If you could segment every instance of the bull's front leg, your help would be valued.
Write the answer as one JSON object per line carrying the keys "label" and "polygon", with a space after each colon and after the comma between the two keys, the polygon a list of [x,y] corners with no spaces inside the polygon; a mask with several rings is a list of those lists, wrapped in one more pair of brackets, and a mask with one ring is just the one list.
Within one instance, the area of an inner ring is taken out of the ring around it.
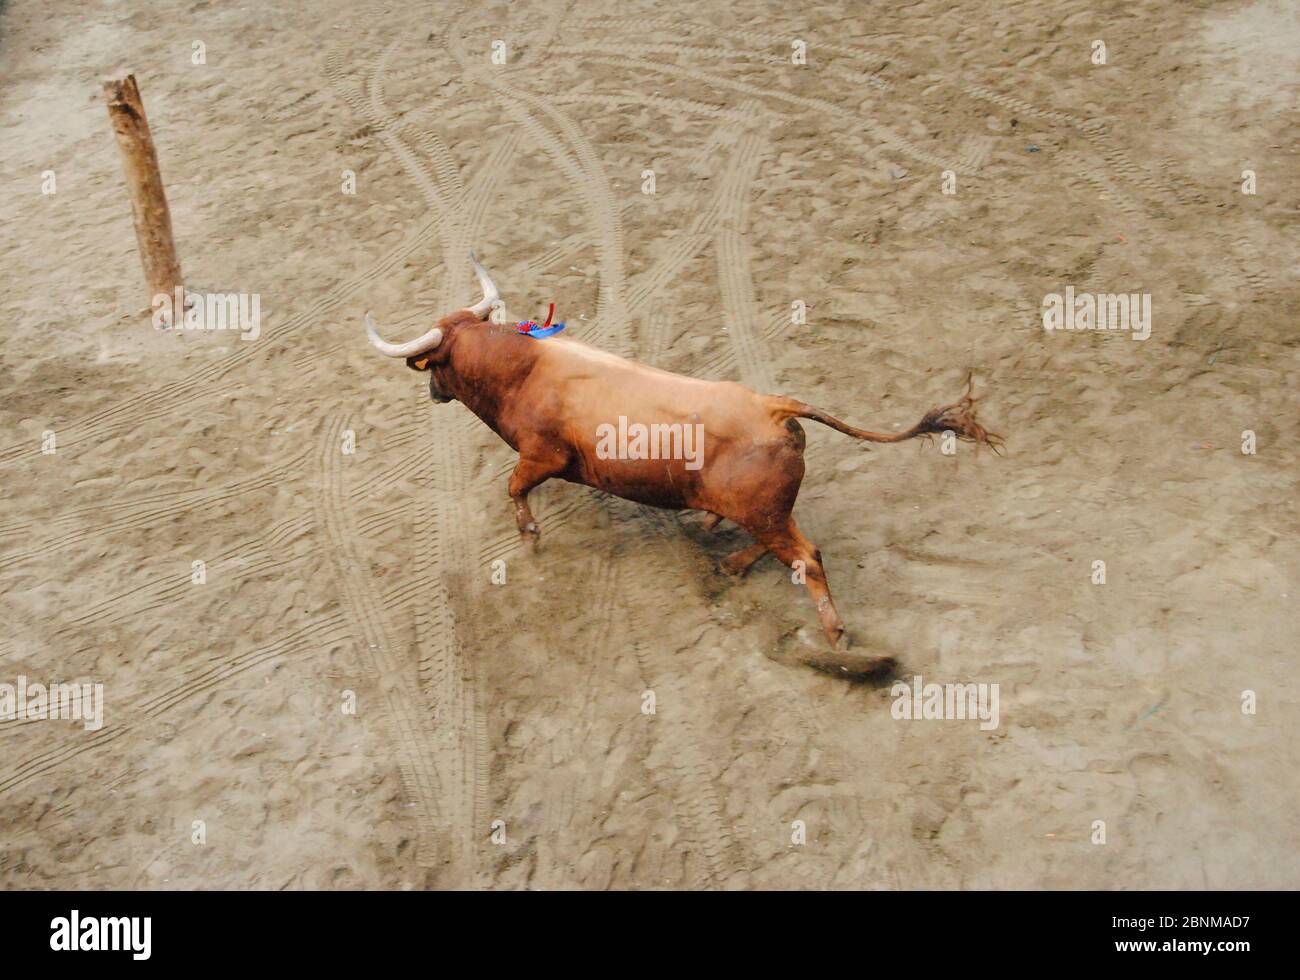
{"label": "bull's front leg", "polygon": [[563,471],[564,466],[558,466],[554,460],[540,460],[521,456],[511,476],[508,489],[510,498],[514,504],[517,524],[522,539],[531,540],[534,550],[538,547],[540,540],[540,528],[533,516],[527,498],[529,493],[543,482]]}

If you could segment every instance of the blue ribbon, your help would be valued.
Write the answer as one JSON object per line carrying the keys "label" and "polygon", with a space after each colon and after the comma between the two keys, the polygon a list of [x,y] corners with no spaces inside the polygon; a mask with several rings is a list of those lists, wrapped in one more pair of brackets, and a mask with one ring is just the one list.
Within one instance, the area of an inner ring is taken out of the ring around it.
{"label": "blue ribbon", "polygon": [[[537,339],[543,339],[551,336],[563,330],[566,325],[563,321],[552,325],[546,328],[538,328],[534,323],[531,328],[526,331],[521,330],[520,332],[525,335]],[[521,327],[527,326],[531,321],[518,324]]]}

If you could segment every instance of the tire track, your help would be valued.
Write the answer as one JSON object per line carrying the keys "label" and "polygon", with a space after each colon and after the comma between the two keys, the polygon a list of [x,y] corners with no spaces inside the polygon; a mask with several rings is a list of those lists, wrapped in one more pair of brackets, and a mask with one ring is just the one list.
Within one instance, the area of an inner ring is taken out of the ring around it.
{"label": "tire track", "polygon": [[727,180],[722,194],[726,217],[717,227],[714,240],[724,320],[743,383],[761,392],[773,392],[775,383],[769,360],[762,356],[753,328],[757,313],[748,249],[745,242],[748,229],[747,193],[756,176],[761,159],[767,147],[767,139],[751,133],[741,138],[731,168],[731,179]]}
{"label": "tire track", "polygon": [[[379,259],[366,271],[337,286],[306,310],[291,317],[267,338],[273,342],[266,345],[249,345],[193,371],[184,379],[147,392],[83,418],[62,424],[50,423],[60,433],[60,451],[90,443],[101,444],[126,429],[135,429],[149,421],[174,417],[177,402],[193,409],[206,398],[218,397],[226,392],[217,391],[214,383],[230,372],[256,359],[272,359],[283,352],[283,341],[337,309],[359,292],[394,269],[435,234],[445,219],[437,216],[420,226],[392,251]],[[0,449],[0,469],[42,454],[34,439]]]}
{"label": "tire track", "polygon": [[[1109,127],[1099,120],[1083,120],[1055,110],[1046,110],[978,84],[949,82],[953,86],[970,97],[997,105],[1003,108],[1079,132],[1093,151],[1105,164],[1106,174],[1079,157],[1067,158],[1061,161],[1104,199],[1131,217],[1151,217],[1166,224],[1170,218],[1167,205],[1170,194],[1179,205],[1190,210],[1201,210],[1204,216],[1214,218],[1213,228],[1221,226],[1222,216],[1207,194],[1180,172],[1172,161],[1160,157],[1153,158],[1161,176],[1157,178],[1135,163],[1123,150],[1112,143]],[[1257,294],[1272,287],[1272,278],[1260,268],[1257,253],[1249,239],[1243,236],[1231,241],[1233,247],[1225,250],[1233,257],[1233,271],[1245,292]],[[1121,179],[1144,198],[1136,204],[1117,186],[1116,178]],[[1152,242],[1152,233],[1140,227],[1135,233],[1148,248]],[[1192,306],[1210,305],[1208,297],[1188,297]]]}
{"label": "tire track", "polygon": [[[477,74],[495,91],[517,123],[546,153],[570,186],[587,205],[586,212],[594,218],[599,280],[596,320],[592,340],[620,348],[632,341],[628,333],[629,316],[624,299],[625,281],[621,216],[613,201],[609,182],[592,143],[568,117],[547,102],[494,77],[473,72],[457,38],[449,43],[449,52],[468,74]],[[601,625],[594,640],[593,658],[605,646],[600,633],[618,620],[619,592],[616,569],[605,551],[596,556],[597,565],[588,578],[594,585],[588,599],[596,622]],[[547,826],[564,828],[572,824],[573,806],[570,802],[547,800],[548,815]],[[538,120],[539,115],[554,124],[564,145],[558,147],[552,133]],[[576,501],[574,508],[593,505],[589,499]],[[589,684],[584,698],[589,702],[593,696]],[[551,25],[552,33],[561,27],[558,20]],[[478,558],[483,559],[485,548],[480,546]],[[553,514],[543,519],[551,527]]]}
{"label": "tire track", "polygon": [[[1061,163],[1069,170],[1073,171],[1078,180],[1090,187],[1097,193],[1098,197],[1110,204],[1126,215],[1136,218],[1144,215],[1144,209],[1132,201],[1114,182],[1108,175],[1093,168],[1077,157],[1068,156],[1061,158]],[[1140,230],[1135,233],[1144,241],[1148,240],[1147,232]]]}
{"label": "tire track", "polygon": [[[100,518],[113,511],[125,511],[128,518],[132,512],[148,505],[170,501],[154,512],[162,516],[173,516],[196,505],[242,494],[263,484],[268,480],[279,480],[307,458],[308,454],[302,453],[289,462],[280,464],[260,474],[224,484],[210,490],[184,490],[168,491],[151,496],[121,501],[112,501],[66,511],[48,520],[36,521],[23,521],[0,526],[0,537],[30,530],[39,523],[40,527],[50,527]],[[112,530],[115,524],[101,526],[101,530]]]}
{"label": "tire track", "polygon": [[[428,159],[432,161],[435,172],[435,182],[440,191],[459,203],[464,198],[465,188],[460,171],[441,137],[434,131],[401,126],[387,107],[383,94],[383,88],[389,59],[401,41],[397,40],[390,44],[373,64],[369,79],[370,108],[384,121],[385,128],[400,139],[403,131],[409,131],[411,139],[424,151]],[[446,43],[435,34],[430,40],[435,45]],[[446,100],[440,97],[433,102],[434,107]]]}
{"label": "tire track", "polygon": [[[259,490],[278,488],[284,484],[286,475],[293,471],[294,463],[280,465],[257,476],[230,484],[223,488],[191,494],[183,492],[188,499],[154,508],[142,507],[132,501],[118,505],[127,511],[123,516],[106,524],[93,524],[45,541],[31,550],[12,552],[0,557],[0,571],[64,548],[101,538],[107,535],[154,525],[168,518],[172,518],[198,507],[220,504]],[[298,460],[307,458],[304,453]]]}
{"label": "tire track", "polygon": [[[439,719],[446,718],[440,747],[453,761],[457,832],[462,879],[465,883],[479,881],[479,848],[490,827],[487,809],[492,753],[487,731],[485,666],[477,661],[477,651],[486,647],[471,641],[470,631],[456,619],[448,583],[457,580],[468,585],[468,594],[454,597],[471,610],[477,602],[478,577],[463,574],[469,567],[470,488],[474,462],[468,418],[446,418],[433,403],[425,402],[426,429],[433,438],[433,453],[424,453],[420,477],[424,488],[416,505],[415,540],[424,546],[417,547],[414,576],[418,595],[436,597],[436,602],[422,601],[415,609],[417,667],[423,689]],[[491,148],[482,169],[481,192],[458,208],[458,220],[452,228],[449,256],[461,256],[478,242],[496,184],[507,177],[520,140],[519,133],[510,133]],[[440,148],[446,164],[439,174],[446,191],[454,194],[461,178],[444,147]],[[444,277],[439,305],[445,310],[456,308],[453,278]]]}
{"label": "tire track", "polygon": [[418,858],[425,867],[437,863],[436,854],[455,871],[460,855],[455,841],[456,799],[444,792],[454,784],[455,774],[447,771],[438,751],[444,742],[441,712],[432,719],[439,727],[432,731],[423,699],[418,697],[418,679],[413,663],[408,664],[388,627],[381,600],[374,592],[367,565],[363,562],[343,480],[341,441],[349,420],[342,414],[328,420],[320,451],[321,483],[317,496],[317,520],[327,533],[328,548],[341,598],[362,663],[368,665],[382,694],[381,725],[396,751],[398,767],[406,794],[416,808]]}
{"label": "tire track", "polygon": [[[619,210],[614,206],[609,182],[592,144],[571,119],[544,100],[510,84],[502,78],[507,72],[486,70],[471,61],[453,29],[449,38],[448,51],[466,75],[478,80],[498,94],[508,111],[548,154],[576,191],[592,205],[598,232],[596,242],[600,272],[597,312],[598,331],[593,332],[592,342],[599,344],[599,339],[626,335],[628,317],[623,298],[625,287],[623,236]],[[568,151],[555,149],[551,135],[530,112],[529,108],[548,118],[568,142]]]}
{"label": "tire track", "polygon": [[[678,55],[697,53],[713,58],[755,58],[770,67],[791,67],[787,57],[766,56],[745,50],[675,43],[654,43],[629,46],[619,42],[617,52],[640,51]],[[971,168],[969,160],[961,160],[959,166],[949,163],[882,126],[868,120],[859,120],[872,136],[906,155],[940,169],[951,169],[966,176],[975,176],[977,168]],[[679,34],[705,33],[711,38],[717,35],[717,27],[659,17],[609,20],[594,18],[586,23],[594,27],[614,26],[624,31],[635,29],[657,29]],[[815,77],[832,76],[848,82],[855,91],[862,85],[873,86],[882,92],[898,94],[897,85],[878,76],[876,71],[854,71],[812,61],[809,68],[798,70],[815,72]],[[785,36],[732,28],[728,26],[727,36],[745,39],[755,44],[772,46],[786,52],[797,30]],[[824,52],[841,55],[860,62],[881,61],[881,57],[861,49],[817,40],[809,46],[815,57]],[[806,106],[856,119],[859,113],[819,100],[806,100],[792,94],[792,99],[801,100]],[[834,131],[833,136],[854,142],[869,157],[873,151],[852,134]],[[583,50],[607,50],[609,45],[591,43],[571,46]],[[780,98],[783,93],[754,88],[751,94]],[[647,61],[643,66],[662,64]]]}
{"label": "tire track", "polygon": [[[425,453],[420,478],[426,488],[416,505],[416,540],[435,542],[435,547],[420,547],[416,553],[415,595],[436,597],[437,602],[422,601],[415,609],[417,664],[422,686],[448,724],[441,746],[455,761],[458,834],[463,873],[471,881],[478,879],[479,847],[489,828],[488,801],[492,755],[484,709],[486,698],[486,669],[471,652],[486,648],[470,641],[469,630],[456,620],[447,583],[456,580],[469,584],[469,594],[456,597],[470,609],[478,602],[478,577],[464,574],[469,567],[469,512],[466,501],[472,498],[470,474],[474,469],[468,418],[447,419],[429,402],[423,410],[434,442],[434,454]],[[457,256],[477,244],[498,182],[507,179],[521,136],[515,131],[496,141],[479,171],[481,192],[468,198],[459,210],[450,252]],[[459,173],[443,147],[445,164],[439,175],[449,193],[459,186]],[[453,280],[445,276],[440,307],[455,308]],[[442,490],[435,501],[430,495]]]}
{"label": "tire track", "polygon": [[361,536],[368,539],[377,536],[403,521],[408,512],[408,508],[405,504],[401,504],[375,514],[367,518],[359,519],[356,526]]}
{"label": "tire track", "polygon": [[[415,552],[416,593],[432,598],[415,609],[415,666],[417,683],[431,703],[438,723],[434,745],[446,769],[448,822],[452,829],[445,851],[459,882],[475,876],[477,829],[487,829],[483,814],[490,763],[485,719],[479,709],[481,676],[470,657],[462,656],[445,582],[464,568],[468,514],[462,512],[472,464],[465,425],[455,422],[439,425],[430,406],[424,409],[434,429],[433,452],[415,453],[391,472],[368,481],[357,493],[371,494],[414,472],[444,495],[432,502],[427,491],[417,501],[415,539],[423,544]],[[459,171],[440,137],[430,131],[416,138],[435,161],[432,174],[407,147],[403,139],[411,130],[395,124],[383,98],[384,74],[395,42],[373,63],[367,77],[368,101],[363,101],[348,90],[335,52],[329,68],[337,89],[361,117],[370,120],[432,207],[449,217],[443,241],[444,268],[455,269],[487,211],[493,187],[510,165],[518,138],[516,134],[491,149],[480,173],[479,192],[468,204]],[[453,306],[458,279],[444,275],[439,296],[440,315]],[[417,860],[425,866],[439,859],[429,847],[421,847]],[[390,604],[374,602],[376,612],[389,610]]]}
{"label": "tire track", "polygon": [[[736,356],[734,349],[728,346],[718,348],[696,363],[696,370],[702,375],[713,378],[723,378],[738,371]],[[767,341],[779,336],[791,327],[789,310],[779,308],[769,314],[760,333],[760,340]]]}
{"label": "tire track", "polygon": [[[683,709],[670,728],[656,716],[653,732],[667,744],[667,755],[676,761],[677,791],[664,787],[681,809],[678,827],[704,858],[709,868],[702,884],[720,886],[749,872],[745,853],[726,820],[710,755],[704,750],[710,733],[697,725],[689,706],[692,702],[682,688],[676,656],[659,648],[655,629],[644,626],[642,605],[631,601],[620,611],[627,621],[644,688],[667,694],[666,703]],[[706,236],[739,235],[743,226],[743,200],[756,175],[767,137],[759,132],[739,127],[732,135],[735,148],[728,161],[717,190],[681,246],[671,251],[656,270],[649,271],[630,295],[632,310],[638,313],[707,241]],[[677,568],[690,570],[696,563],[675,519],[657,510],[616,504],[616,508],[631,512],[657,530]],[[670,346],[668,318],[652,314],[646,318],[640,345],[657,354]],[[743,119],[751,120],[761,107],[751,101],[740,108]],[[648,772],[648,781],[656,781],[656,775]],[[727,220],[739,215],[738,224]]]}
{"label": "tire track", "polygon": [[[763,99],[776,99],[804,109],[815,111],[843,120],[852,120],[880,143],[896,151],[940,170],[951,170],[960,175],[976,176],[965,164],[941,157],[915,144],[885,127],[862,119],[854,112],[826,100],[802,96],[775,89],[769,89],[720,75],[649,60],[626,57],[618,58],[600,56],[565,48],[555,52],[593,63],[615,68],[635,69],[695,80],[715,88],[731,89]],[[874,156],[876,150],[848,129],[832,130],[829,135],[856,145],[865,157]]]}
{"label": "tire track", "polygon": [[[133,723],[150,720],[197,696],[213,689],[226,680],[266,663],[318,653],[323,644],[345,641],[347,635],[341,614],[311,621],[292,634],[251,652],[207,667],[183,682],[142,703],[137,716],[120,723],[108,716],[103,728],[89,737],[49,749],[36,756],[17,762],[7,774],[0,778],[0,796],[45,775],[64,764],[113,743],[132,730]],[[132,704],[135,699],[127,699],[123,703]]]}
{"label": "tire track", "polygon": [[[613,26],[625,31],[640,29],[657,29],[679,34],[703,33],[712,38],[718,34],[719,26],[697,24],[665,17],[648,17],[624,19],[620,17],[591,18],[578,26],[608,27]],[[790,43],[800,32],[796,29],[784,35],[753,31],[728,25],[725,29],[727,36],[746,40],[754,44],[772,46],[784,52],[790,52]],[[808,66],[815,71],[828,71],[856,85],[865,83],[882,91],[893,91],[896,85],[874,72],[858,72],[821,65],[814,61]],[[871,52],[858,48],[815,39],[808,47],[814,59],[824,52],[841,55],[859,61],[873,60]],[[787,56],[771,58],[769,63],[793,67]],[[677,50],[701,50],[696,45],[669,45],[670,49]],[[752,56],[748,53],[733,49],[722,48],[714,50],[727,52],[731,55]],[[879,55],[874,60],[882,60]]]}
{"label": "tire track", "polygon": [[[590,641],[583,644],[583,651],[592,653],[591,668],[586,671],[576,701],[581,706],[580,717],[571,725],[580,745],[575,746],[573,740],[567,738],[563,743],[571,756],[576,754],[598,724],[600,701],[597,681],[601,678],[599,653],[607,651],[613,643],[613,619],[593,617],[594,635]],[[585,857],[593,841],[590,836],[579,837],[577,833],[582,827],[578,804],[580,797],[581,777],[562,784],[559,795],[560,799],[548,815],[552,817],[562,844],[570,846]],[[593,578],[589,583],[591,591],[598,596],[616,596],[622,593],[618,564],[598,560]],[[581,857],[572,862],[575,867],[581,865]],[[602,753],[608,745],[601,745]]]}
{"label": "tire track", "polygon": [[[685,265],[703,250],[714,237],[722,217],[728,193],[734,193],[736,189],[735,158],[724,174],[722,187],[697,214],[686,234],[675,236],[666,255],[640,277],[628,292],[628,313],[633,316],[639,315],[668,283],[676,279]],[[729,134],[742,147],[750,145],[754,137],[745,137],[737,124]]]}
{"label": "tire track", "polygon": [[[431,600],[416,609],[413,689],[419,692],[435,727],[429,732],[414,726],[423,710],[408,700],[389,698],[389,711],[395,720],[390,728],[406,761],[402,773],[408,794],[423,812],[424,825],[415,856],[422,868],[445,864],[456,882],[472,877],[475,857],[472,841],[473,814],[466,812],[463,733],[466,717],[465,696],[454,627],[440,573],[446,570],[429,563],[428,555],[442,556],[445,528],[464,528],[464,521],[436,520],[425,493],[418,500],[416,522],[417,540],[429,539],[415,554],[415,575],[418,591]],[[461,181],[457,171],[432,174],[397,135],[382,100],[382,56],[372,66],[368,78],[369,99],[364,101],[349,90],[336,50],[327,62],[327,72],[340,96],[377,131],[435,212],[445,217],[442,241],[444,269],[453,269],[453,255],[457,226],[463,226],[463,196],[456,193]],[[426,476],[432,468],[452,484],[462,483],[464,450],[457,426],[449,426],[435,433],[432,463],[429,451],[418,451],[357,487],[351,496],[373,495],[408,476]],[[367,594],[360,612],[370,618],[363,628],[383,630],[388,605]],[[446,309],[455,279],[443,275],[439,303]],[[487,170],[481,183],[487,186],[499,171]],[[441,837],[431,830],[434,823],[448,829]],[[436,610],[430,622],[429,608]]]}
{"label": "tire track", "polygon": [[[787,56],[778,56],[746,49],[701,45],[692,45],[670,42],[648,42],[629,44],[621,41],[616,44],[619,54],[635,53],[640,54],[699,55],[715,60],[746,59],[758,66],[804,72],[819,79],[829,76],[838,78],[856,87],[865,84],[887,92],[894,87],[873,74],[841,69],[830,65],[811,63],[805,67],[794,66]],[[564,49],[568,52],[588,52],[609,53],[610,44],[595,42],[568,43]]]}
{"label": "tire track", "polygon": [[[654,690],[657,704],[668,708],[671,714],[654,714],[651,733],[668,744],[666,752],[682,792],[674,793],[671,784],[662,788],[681,808],[678,825],[683,836],[703,855],[709,868],[698,885],[720,887],[751,870],[743,846],[733,833],[718,791],[718,776],[704,747],[712,741],[712,725],[698,725],[694,716],[700,706],[681,680],[676,651],[663,650],[657,624],[646,623],[643,604],[631,601],[622,608],[644,690]],[[626,519],[630,524],[636,516],[651,527],[677,568],[691,569],[696,563],[674,517],[661,511],[625,504]],[[662,780],[662,775],[647,770],[646,779],[649,785]]]}
{"label": "tire track", "polygon": [[379,495],[395,484],[416,475],[422,476],[427,470],[428,449],[420,448],[402,457],[398,463],[378,470],[366,480],[358,482],[349,492],[350,497],[356,500]]}
{"label": "tire track", "polygon": [[588,104],[615,108],[628,105],[651,107],[667,112],[686,113],[730,121],[743,124],[750,121],[742,112],[719,105],[714,105],[685,98],[648,95],[632,92],[609,94],[581,92],[551,94],[550,101],[560,104]]}
{"label": "tire track", "polygon": [[[53,634],[56,639],[65,638],[82,628],[94,623],[104,626],[142,615],[165,605],[171,605],[202,592],[194,587],[187,574],[172,574],[117,594],[81,610],[80,614],[64,622]],[[272,572],[301,559],[297,556],[286,558],[278,555],[287,544],[312,530],[313,522],[309,515],[283,521],[264,536],[241,542],[206,562],[208,569],[221,570],[228,566],[243,565],[241,578]],[[143,597],[143,604],[131,605],[129,601],[136,597]]]}
{"label": "tire track", "polygon": [[994,139],[986,135],[974,135],[966,138],[958,147],[958,156],[972,172],[977,172],[984,168],[988,161],[995,145]]}
{"label": "tire track", "polygon": [[[768,148],[768,140],[750,133],[740,143],[733,166],[736,175],[727,188],[724,219],[718,227],[715,244],[721,299],[729,346],[733,352],[741,383],[759,392],[775,392],[777,386],[770,359],[762,354],[762,333],[755,335],[755,325],[761,322],[756,301],[748,247],[749,210],[748,193],[757,176],[759,166]],[[772,698],[779,703],[779,715],[793,720],[808,744],[822,744],[823,727],[805,699],[782,688]],[[797,784],[808,779],[808,773],[795,773],[787,781]]]}

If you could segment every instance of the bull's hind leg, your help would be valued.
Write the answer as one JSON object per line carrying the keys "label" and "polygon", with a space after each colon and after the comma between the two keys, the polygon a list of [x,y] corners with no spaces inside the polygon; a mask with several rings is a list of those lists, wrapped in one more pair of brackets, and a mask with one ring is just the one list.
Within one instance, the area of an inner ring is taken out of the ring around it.
{"label": "bull's hind leg", "polygon": [[822,564],[819,550],[803,536],[792,517],[787,515],[784,521],[771,528],[752,530],[761,546],[770,551],[787,566],[802,571],[804,583],[816,607],[823,631],[834,651],[844,647],[844,626],[835,608]]}
{"label": "bull's hind leg", "polygon": [[517,524],[522,538],[526,539],[530,537],[534,548],[538,546],[540,539],[540,528],[533,516],[527,498],[529,493],[543,482],[563,472],[564,466],[557,467],[555,460],[541,461],[521,456],[510,478],[508,489],[509,495],[514,504]]}
{"label": "bull's hind leg", "polygon": [[760,559],[768,552],[768,546],[762,543],[757,543],[727,556],[720,564],[724,572],[736,576],[742,576]]}

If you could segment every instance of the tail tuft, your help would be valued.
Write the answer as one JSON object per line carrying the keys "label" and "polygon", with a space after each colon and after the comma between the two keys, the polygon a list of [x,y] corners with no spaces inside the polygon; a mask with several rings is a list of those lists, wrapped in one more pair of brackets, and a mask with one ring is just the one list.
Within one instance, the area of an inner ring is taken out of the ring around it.
{"label": "tail tuft", "polygon": [[978,399],[973,394],[973,377],[968,372],[966,392],[958,402],[931,410],[912,430],[913,434],[927,436],[933,433],[953,432],[960,440],[990,447],[996,454],[1001,455],[1006,442],[1000,435],[990,432],[977,420],[975,404]]}

